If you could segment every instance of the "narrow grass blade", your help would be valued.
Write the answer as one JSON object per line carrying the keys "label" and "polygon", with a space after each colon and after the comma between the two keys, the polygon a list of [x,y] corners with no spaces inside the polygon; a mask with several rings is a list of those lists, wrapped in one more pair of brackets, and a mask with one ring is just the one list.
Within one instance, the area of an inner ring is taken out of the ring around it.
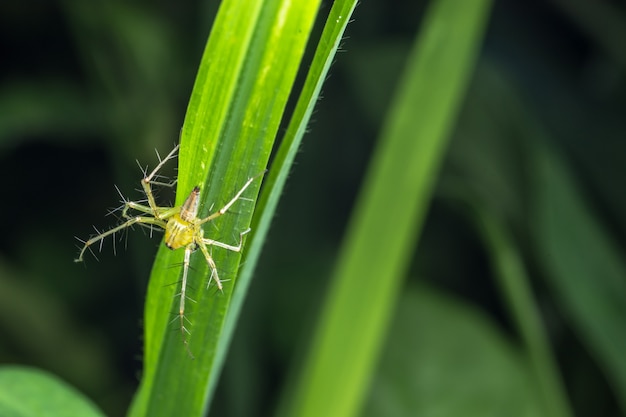
{"label": "narrow grass blade", "polygon": [[546,278],[551,286],[556,298],[580,339],[605,375],[622,410],[626,412],[626,336],[625,328],[626,316],[626,267],[623,255],[596,218],[583,196],[574,178],[564,162],[553,149],[537,141],[533,147],[533,167],[532,188],[534,196],[531,211],[535,250],[546,272]]}
{"label": "narrow grass blade", "polygon": [[500,324],[493,320],[480,308],[450,294],[411,282],[404,290],[398,300],[397,311],[389,330],[389,340],[381,357],[374,382],[361,417],[398,417],[415,416],[466,417],[555,417],[543,409],[538,387],[533,377],[528,358],[501,328]]}
{"label": "narrow grass blade", "polygon": [[249,243],[247,251],[244,255],[240,275],[232,299],[229,313],[225,321],[221,342],[218,346],[213,372],[218,372],[226,354],[228,345],[233,333],[258,258],[286,180],[314,108],[318,100],[320,92],[351,16],[357,4],[357,0],[341,0],[335,2],[329,14],[307,77],[285,135],[275,156],[272,167],[265,180],[265,185],[260,194],[251,227],[255,232]]}
{"label": "narrow grass blade", "polygon": [[552,354],[547,334],[543,326],[538,307],[534,301],[528,277],[519,252],[516,249],[511,237],[507,234],[503,226],[498,223],[494,214],[475,205],[475,210],[488,251],[494,271],[498,279],[501,290],[507,301],[511,315],[517,326],[525,344],[529,360],[534,376],[536,385],[541,395],[542,403],[545,415],[557,417],[568,417],[573,416],[555,359]]}
{"label": "narrow grass blade", "polygon": [[398,87],[398,92],[355,210],[334,276],[333,283],[302,372],[293,392],[288,389],[279,414],[290,416],[351,416],[357,413],[367,389],[394,305],[397,293],[419,231],[439,166],[480,45],[490,1],[459,2],[451,0],[433,2],[427,15],[423,31],[410,56],[405,74]]}

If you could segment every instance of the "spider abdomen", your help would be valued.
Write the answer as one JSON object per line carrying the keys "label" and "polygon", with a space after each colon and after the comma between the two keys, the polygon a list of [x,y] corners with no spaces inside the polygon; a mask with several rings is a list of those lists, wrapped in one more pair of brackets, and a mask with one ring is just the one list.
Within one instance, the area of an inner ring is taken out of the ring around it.
{"label": "spider abdomen", "polygon": [[188,245],[194,242],[195,228],[193,224],[182,219],[180,215],[177,214],[170,218],[166,226],[165,233],[165,243],[168,248],[174,250]]}
{"label": "spider abdomen", "polygon": [[196,185],[181,207],[180,212],[170,218],[166,226],[165,233],[165,243],[167,247],[173,250],[186,246],[194,242],[194,236],[197,228],[194,222],[196,222],[199,203],[199,198],[200,188]]}

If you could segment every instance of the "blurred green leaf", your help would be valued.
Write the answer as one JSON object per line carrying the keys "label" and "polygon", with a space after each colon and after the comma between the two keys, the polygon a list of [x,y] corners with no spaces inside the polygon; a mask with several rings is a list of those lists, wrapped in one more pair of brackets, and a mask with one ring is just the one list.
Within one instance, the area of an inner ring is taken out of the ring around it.
{"label": "blurred green leaf", "polygon": [[83,134],[96,126],[102,127],[103,121],[98,119],[92,106],[75,86],[63,80],[47,80],[36,83],[32,82],[15,82],[2,89],[0,96],[0,146],[5,149],[16,146],[15,141],[27,137],[47,136],[51,139],[51,134],[56,134],[65,139],[72,135]]}
{"label": "blurred green leaf", "polygon": [[608,378],[622,409],[626,413],[626,309],[626,267],[616,245],[598,222],[569,170],[556,151],[544,144],[534,141],[532,188],[533,196],[532,219],[534,247],[546,271],[546,277],[551,285],[555,296],[577,332],[582,343],[586,345]]}
{"label": "blurred green leaf", "polygon": [[619,5],[608,2],[591,2],[580,0],[557,0],[553,3],[567,14],[569,18],[581,27],[591,39],[595,42],[617,63],[621,66],[622,74],[626,69],[626,52],[623,46],[623,42],[626,37],[626,17],[623,9]]}
{"label": "blurred green leaf", "polygon": [[133,158],[142,153],[175,141],[171,131],[180,128],[180,110],[176,108],[177,102],[172,90],[172,79],[179,79],[182,74],[189,76],[180,53],[183,48],[177,45],[171,17],[157,13],[154,5],[145,5],[117,0],[89,4],[78,0],[64,0],[60,2],[69,34],[73,40],[76,58],[81,66],[81,76],[86,78],[86,89],[81,82],[77,84],[86,94],[93,107],[91,116],[87,120],[95,119],[99,124],[92,123],[92,135],[103,137],[115,144],[112,151]]}
{"label": "blurred green leaf", "polygon": [[[68,306],[60,302],[53,291],[36,286],[32,277],[20,270],[16,270],[4,257],[0,256],[0,327],[3,339],[29,352],[41,368],[63,375],[66,380],[81,387],[84,392],[91,393],[101,392],[119,383],[111,369],[115,366],[106,349],[106,343],[102,343],[101,335],[87,330],[79,317],[68,310]],[[55,276],[51,272],[48,279]],[[94,374],[99,376],[93,379]]]}
{"label": "blurred green leaf", "polygon": [[404,76],[401,81],[369,173],[364,183],[335,272],[335,277],[303,370],[293,392],[287,392],[280,413],[292,416],[349,416],[357,413],[365,395],[397,293],[419,231],[443,154],[481,41],[490,5],[489,1],[465,3],[460,8],[458,2],[445,0],[433,3],[425,19],[424,28],[411,54]]}
{"label": "blurred green leaf", "polygon": [[552,415],[542,412],[541,403],[525,356],[518,352],[491,321],[481,312],[457,299],[446,296],[424,286],[408,287],[400,298],[394,321],[390,327],[389,336],[363,416],[402,417],[406,416],[435,417],[455,417],[522,416],[535,417]]}
{"label": "blurred green leaf", "polygon": [[474,208],[476,213],[476,220],[482,233],[491,263],[501,291],[506,301],[506,305],[526,348],[529,361],[529,365],[534,377],[534,383],[541,392],[545,414],[554,417],[560,416],[565,417],[573,415],[568,402],[565,388],[555,359],[552,352],[547,332],[543,323],[540,310],[532,292],[530,280],[520,252],[510,235],[502,224],[497,220],[498,216],[490,211],[489,206],[476,204]]}
{"label": "blurred green leaf", "polygon": [[[617,3],[576,1],[555,1],[555,7],[505,5],[495,14],[455,135],[418,252],[413,254],[411,276],[421,277],[460,296],[451,307],[469,298],[516,336],[517,346],[528,348],[527,368],[534,367],[537,396],[549,392],[550,378],[560,370],[577,415],[623,415],[624,405],[622,341],[626,194],[624,98],[625,16]],[[130,199],[139,174],[133,160],[151,164],[154,148],[166,153],[175,143],[206,36],[220,2],[152,3],[64,0],[26,8],[19,2],[2,2],[3,60],[0,94],[0,145],[5,221],[0,259],[0,362],[30,363],[55,374],[89,396],[110,416],[123,414],[141,371],[137,316],[144,301],[145,283],[158,241],[134,231],[114,261],[109,239],[98,264],[91,258],[86,267],[72,264],[75,234],[84,238],[91,223],[99,227],[116,222],[100,216],[115,203],[114,182]],[[415,15],[437,0],[362,3],[352,19],[353,1],[322,3],[322,14],[333,6],[325,29],[336,34],[321,38],[316,59],[301,66],[311,72],[280,150],[271,154],[274,167],[243,196],[252,199],[263,182],[239,267],[239,255],[215,249],[221,276],[234,286],[227,295],[205,287],[206,275],[199,253],[190,287],[213,300],[232,294],[221,329],[210,373],[217,374],[226,356],[228,372],[221,381],[211,414],[237,416],[264,415],[277,404],[276,391],[293,356],[299,357],[297,339],[310,333],[311,314],[320,301],[355,192],[357,178],[370,154],[372,137],[384,119],[416,29]],[[188,182],[179,189],[178,199],[186,198],[190,186],[201,185],[205,210],[224,202],[242,185],[232,172],[203,167],[202,146],[217,145],[208,152],[240,167],[242,180],[263,170],[229,157],[221,138],[242,127],[240,113],[219,113],[221,95],[205,118],[207,135],[193,133],[191,110],[183,141]],[[395,326],[388,346],[400,359],[386,357],[370,395],[388,400],[379,415],[398,410],[411,415],[412,381],[404,376],[424,377],[411,361],[411,353],[427,347],[405,316],[406,327]],[[205,233],[226,242],[235,242],[254,204],[242,199]],[[454,384],[463,374],[433,372],[426,374],[448,392],[419,400],[451,409],[466,387]],[[318,105],[314,123],[308,126],[308,119],[346,23],[355,19]],[[227,75],[216,81],[245,101],[249,84],[239,84],[241,68],[218,59]],[[295,152],[300,166],[292,174],[268,243],[263,240]],[[468,203],[491,225],[491,237],[480,236],[467,222]],[[543,163],[553,179],[544,184],[534,164],[546,149],[532,141],[537,138],[553,145]],[[382,241],[371,244],[367,265],[386,260]],[[163,338],[172,336],[171,352],[182,351],[175,323],[164,328]],[[172,298],[152,299],[155,311],[170,312]],[[381,228],[394,224],[394,206],[377,219]],[[262,245],[261,266],[251,293],[246,293]],[[443,343],[442,354],[464,342],[434,336]],[[536,121],[524,118],[524,113],[535,114],[548,134],[531,130]],[[552,347],[560,369],[540,358]],[[408,315],[420,309],[403,298],[399,306]],[[194,319],[197,307],[190,301],[187,308],[195,327],[208,324]],[[264,47],[261,40],[246,50],[244,61]],[[511,287],[505,295],[494,290],[497,280]],[[238,335],[235,351],[227,345],[235,328]],[[174,189],[159,194],[159,202],[168,203]],[[190,379],[194,376],[181,367],[176,379]],[[164,287],[176,294],[177,275]],[[307,142],[301,149],[298,142],[307,128]],[[236,323],[243,304],[245,322]],[[209,393],[217,379],[209,376]],[[493,395],[508,397],[494,387]],[[478,385],[472,394],[482,399]],[[191,143],[200,136],[208,143]]]}
{"label": "blurred green leaf", "polygon": [[525,350],[534,381],[540,392],[544,414],[552,416],[571,416],[572,412],[562,377],[553,353],[548,333],[544,323],[541,310],[533,292],[527,259],[524,255],[521,237],[511,232],[519,224],[526,224],[527,209],[525,204],[528,199],[520,190],[524,190],[526,170],[524,164],[527,151],[526,142],[515,134],[521,127],[524,113],[518,94],[496,65],[488,61],[478,67],[476,76],[461,116],[458,131],[451,150],[448,169],[440,191],[447,197],[451,197],[454,207],[462,207],[476,228],[485,247],[485,252],[491,267],[494,280],[504,300],[504,306],[514,324]]}
{"label": "blurred green leaf", "polygon": [[104,415],[85,397],[66,383],[48,373],[35,369],[17,366],[2,366],[0,370],[0,415],[6,417],[87,417]]}

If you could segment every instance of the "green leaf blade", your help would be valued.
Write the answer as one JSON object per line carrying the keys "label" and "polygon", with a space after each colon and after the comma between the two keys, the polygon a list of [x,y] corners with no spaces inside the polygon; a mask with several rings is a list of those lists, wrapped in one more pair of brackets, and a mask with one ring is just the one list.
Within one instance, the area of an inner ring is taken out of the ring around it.
{"label": "green leaf blade", "polygon": [[[330,12],[304,85],[286,133],[274,158],[272,169],[265,179],[265,185],[261,193],[257,204],[258,208],[253,218],[252,227],[256,232],[251,238],[248,252],[244,255],[245,263],[243,263],[238,285],[234,292],[231,307],[230,313],[226,318],[223,334],[229,340],[232,336],[238,315],[241,310],[246,292],[257,260],[260,255],[261,249],[287,178],[289,171],[307,127],[314,108],[319,98],[320,92],[351,16],[358,2],[351,0],[341,0],[335,2]],[[217,361],[221,362],[226,354],[225,344],[218,345]]]}
{"label": "green leaf blade", "polygon": [[[274,1],[269,2],[232,0],[222,3],[201,63],[182,133],[177,196],[177,204],[181,204],[195,185],[201,186],[201,209],[199,215],[203,217],[217,210],[229,201],[248,179],[262,173],[265,168],[285,106],[294,81],[317,10],[318,2]],[[157,256],[149,286],[146,307],[146,354],[144,378],[131,412],[132,416],[187,415],[205,415],[221,366],[216,360],[217,347],[229,341],[221,337],[236,282],[241,254],[216,248],[212,255],[224,284],[223,293],[206,286],[211,274],[204,257],[199,253],[192,255],[185,313],[190,320],[189,348],[196,358],[191,359],[185,350],[181,333],[172,322],[178,310],[182,251],[170,251],[162,245]],[[262,180],[259,175],[229,212],[204,226],[205,237],[236,245],[240,233],[248,228],[254,209],[254,202]]]}
{"label": "green leaf blade", "polygon": [[104,415],[93,404],[74,389],[56,377],[40,370],[17,366],[5,366],[0,369],[0,415],[4,416],[25,417],[100,417]]}
{"label": "green leaf blade", "polygon": [[541,389],[534,381],[528,359],[507,337],[496,324],[479,308],[428,286],[410,284],[399,298],[396,315],[389,328],[389,340],[382,355],[375,382],[362,417],[435,416],[491,417],[506,415],[513,417],[546,417],[554,415],[541,408]]}
{"label": "green leaf blade", "polygon": [[455,1],[439,1],[432,7],[423,36],[412,54],[378,149],[351,222],[334,276],[333,283],[312,344],[310,354],[294,392],[288,392],[280,414],[289,416],[356,415],[363,401],[405,268],[428,202],[435,177],[473,64],[484,28],[490,1],[464,3],[462,7]]}
{"label": "green leaf blade", "polygon": [[617,245],[611,239],[586,202],[573,175],[555,150],[538,142],[533,149],[533,179],[534,204],[531,208],[533,240],[536,246],[536,252],[546,271],[546,278],[553,289],[556,298],[575,331],[604,372],[622,410],[626,412],[626,334],[623,329],[626,318],[626,267]]}

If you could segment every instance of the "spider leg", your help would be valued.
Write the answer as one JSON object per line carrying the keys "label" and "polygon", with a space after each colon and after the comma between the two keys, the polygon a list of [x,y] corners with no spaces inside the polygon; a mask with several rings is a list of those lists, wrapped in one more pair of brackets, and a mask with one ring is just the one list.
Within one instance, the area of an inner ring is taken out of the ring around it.
{"label": "spider leg", "polygon": [[191,334],[189,330],[185,325],[185,320],[187,320],[184,314],[185,310],[186,292],[188,273],[189,268],[190,264],[190,256],[194,247],[194,243],[188,245],[185,249],[184,259],[183,264],[183,276],[181,286],[181,290],[179,294],[180,299],[179,302],[179,312],[180,328],[183,341],[185,348],[192,359],[194,359],[194,355],[191,352],[188,345],[187,335]]}
{"label": "spider leg", "polygon": [[108,236],[113,235],[119,231],[124,229],[130,227],[135,224],[140,223],[156,225],[164,229],[166,228],[166,223],[162,220],[156,218],[140,216],[136,216],[117,226],[90,239],[85,242],[83,247],[80,252],[78,257],[73,261],[78,262],[82,262],[84,254],[89,247],[95,243],[102,242],[104,238]]}
{"label": "spider leg", "polygon": [[211,239],[204,238],[198,239],[198,244],[211,270],[211,275],[207,284],[207,289],[210,285],[211,281],[215,281],[219,290],[223,292],[223,286],[218,274],[217,267],[211,255],[208,250],[208,246],[215,246],[235,252],[241,252],[243,244],[243,236],[251,231],[247,228],[244,232],[240,233],[240,239],[238,245],[231,245]]}
{"label": "spider leg", "polygon": [[207,284],[207,289],[210,285],[211,281],[214,280],[220,292],[223,292],[223,286],[218,274],[217,267],[215,262],[212,257],[207,248],[207,244],[203,238],[198,244],[211,270],[211,275]]}
{"label": "spider leg", "polygon": [[161,210],[157,205],[151,188],[152,180],[167,161],[174,158],[176,152],[179,148],[179,145],[176,145],[172,151],[163,159],[159,163],[152,172],[141,180],[141,184],[144,191],[148,200],[148,204],[153,213],[156,218],[161,218]]}
{"label": "spider leg", "polygon": [[226,213],[231,206],[240,198],[243,193],[258,176],[262,175],[266,172],[265,170],[260,173],[248,179],[241,189],[237,193],[228,203],[216,212],[201,220],[197,223],[200,225],[210,221]]}
{"label": "spider leg", "polygon": [[252,230],[249,228],[244,231],[240,233],[239,243],[236,245],[231,245],[215,240],[206,238],[202,238],[202,243],[208,246],[215,246],[235,252],[240,252],[242,248],[243,242],[243,236],[250,232]]}
{"label": "spider leg", "polygon": [[141,204],[131,201],[127,201],[122,212],[122,216],[126,218],[132,218],[133,216],[129,215],[128,211],[132,209],[146,214],[152,215],[157,218],[165,220],[172,216],[180,211],[180,207],[163,207],[157,206],[154,208]]}

